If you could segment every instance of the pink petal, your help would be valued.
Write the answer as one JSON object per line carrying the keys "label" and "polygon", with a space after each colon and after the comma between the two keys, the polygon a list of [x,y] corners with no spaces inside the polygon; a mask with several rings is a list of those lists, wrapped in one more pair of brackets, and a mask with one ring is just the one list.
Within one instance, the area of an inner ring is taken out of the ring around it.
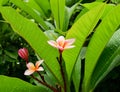
{"label": "pink petal", "polygon": [[26,70],[24,73],[24,75],[30,75],[34,73],[34,71],[30,70]]}
{"label": "pink petal", "polygon": [[71,46],[67,46],[63,49],[68,49],[76,47],[73,45]]}
{"label": "pink petal", "polygon": [[31,62],[30,61],[27,65],[27,68],[30,70],[35,70],[35,67],[33,63]]}
{"label": "pink petal", "polygon": [[43,60],[40,60],[36,62],[35,66],[37,69],[40,65],[41,64],[43,63]]}
{"label": "pink petal", "polygon": [[56,41],[58,45],[63,47],[64,43],[65,43],[65,39],[64,36],[62,36],[58,37],[58,39]]}
{"label": "pink petal", "polygon": [[49,44],[54,47],[57,48],[57,43],[55,41],[51,40],[47,42],[49,43],[47,44]]}
{"label": "pink petal", "polygon": [[44,71],[43,67],[40,67],[36,70],[39,71]]}
{"label": "pink petal", "polygon": [[73,39],[69,39],[65,40],[65,45],[67,46],[72,45],[75,41],[74,37]]}
{"label": "pink petal", "polygon": [[64,36],[59,36],[56,41],[57,42],[64,40],[65,40]]}

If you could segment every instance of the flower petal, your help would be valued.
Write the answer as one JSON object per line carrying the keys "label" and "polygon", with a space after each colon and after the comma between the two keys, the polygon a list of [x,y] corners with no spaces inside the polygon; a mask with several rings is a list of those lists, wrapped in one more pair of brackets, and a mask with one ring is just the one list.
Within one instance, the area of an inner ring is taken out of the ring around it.
{"label": "flower petal", "polygon": [[54,47],[57,48],[57,44],[58,45],[55,41],[51,40],[47,42],[49,43],[47,44],[49,44]]}
{"label": "flower petal", "polygon": [[31,62],[30,61],[27,65],[27,68],[30,70],[35,70],[35,67],[33,63]]}
{"label": "flower petal", "polygon": [[62,36],[58,37],[58,39],[56,41],[59,46],[63,47],[65,42],[65,40],[64,36]]}
{"label": "flower petal", "polygon": [[36,70],[39,71],[44,71],[43,67],[40,67]]}
{"label": "flower petal", "polygon": [[76,47],[73,45],[71,46],[67,46],[63,49],[68,49]]}
{"label": "flower petal", "polygon": [[69,39],[65,40],[65,46],[69,46],[72,45],[75,41],[74,37],[73,39]]}
{"label": "flower petal", "polygon": [[30,75],[34,73],[35,71],[27,69],[24,73],[24,75]]}
{"label": "flower petal", "polygon": [[37,69],[40,65],[41,64],[43,63],[43,60],[40,60],[36,62],[35,66]]}

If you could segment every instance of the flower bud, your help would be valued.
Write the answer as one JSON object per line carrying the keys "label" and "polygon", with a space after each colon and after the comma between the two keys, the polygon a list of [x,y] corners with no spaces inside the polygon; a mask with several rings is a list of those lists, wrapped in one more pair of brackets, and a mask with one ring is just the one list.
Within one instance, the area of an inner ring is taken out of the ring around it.
{"label": "flower bud", "polygon": [[18,50],[18,55],[23,59],[27,62],[25,63],[28,63],[28,58],[29,54],[27,49],[26,48],[22,48]]}

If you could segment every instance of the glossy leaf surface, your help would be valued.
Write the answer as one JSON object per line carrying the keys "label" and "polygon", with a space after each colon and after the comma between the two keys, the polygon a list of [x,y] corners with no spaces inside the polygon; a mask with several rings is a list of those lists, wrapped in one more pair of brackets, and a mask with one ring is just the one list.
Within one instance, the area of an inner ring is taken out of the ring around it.
{"label": "glossy leaf surface", "polygon": [[42,87],[39,86],[39,87],[33,85],[24,81],[17,78],[8,77],[6,76],[0,75],[0,92],[48,92],[48,90],[46,88]]}
{"label": "glossy leaf surface", "polygon": [[65,0],[50,0],[51,8],[55,21],[56,27],[58,30],[58,31],[62,31],[64,22],[65,10]]}
{"label": "glossy leaf surface", "polygon": [[105,48],[100,57],[95,68],[90,81],[92,82],[90,82],[91,86],[90,84],[91,89],[94,89],[97,84],[112,70],[120,60],[119,61],[120,57],[120,30],[116,31]]}
{"label": "glossy leaf surface", "polygon": [[63,56],[65,61],[66,67],[66,68],[68,75],[69,80],[70,80],[72,71],[74,66],[76,62],[76,60],[79,54],[83,44],[84,44],[85,41],[88,35],[91,33],[98,22],[100,18],[101,17],[105,7],[105,4],[101,4],[101,5],[96,7],[88,12],[78,19],[78,21],[74,23],[74,24],[70,30],[68,31],[67,38],[75,38],[76,40],[74,46],[75,44],[75,48],[68,50],[64,51]]}
{"label": "glossy leaf surface", "polygon": [[40,22],[40,25],[44,28],[42,29],[48,30],[49,29],[47,25],[45,23],[43,19],[40,15],[40,14],[37,13],[34,9],[29,6],[24,2],[20,0],[11,0],[11,2],[12,2],[17,6],[26,12],[34,18],[32,19],[35,19],[39,24]]}
{"label": "glossy leaf surface", "polygon": [[119,25],[120,24],[119,20],[120,22],[120,17],[118,16],[120,13],[120,5],[116,6],[113,10],[112,8],[112,12],[111,10],[102,21],[101,23],[96,30],[89,44],[86,55],[85,72],[85,82],[84,82],[86,86],[85,86],[87,89],[87,85],[91,85],[89,83],[91,76],[92,72],[93,72],[95,67],[97,63],[97,61],[106,45],[112,36],[115,31]]}

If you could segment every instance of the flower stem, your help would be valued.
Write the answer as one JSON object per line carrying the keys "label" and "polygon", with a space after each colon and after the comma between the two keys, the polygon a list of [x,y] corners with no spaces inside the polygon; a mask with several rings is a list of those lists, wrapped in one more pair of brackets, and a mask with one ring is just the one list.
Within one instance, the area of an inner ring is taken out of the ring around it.
{"label": "flower stem", "polygon": [[61,72],[64,84],[64,92],[66,92],[66,82],[65,78],[64,71],[62,64],[62,53],[63,52],[59,51],[60,53],[59,62],[61,70]]}
{"label": "flower stem", "polygon": [[42,76],[37,70],[37,72],[41,78],[43,82],[45,82],[44,77],[45,76]]}
{"label": "flower stem", "polygon": [[42,81],[37,78],[33,75],[31,75],[31,77],[43,85],[51,89],[52,90],[54,91],[52,92],[58,92],[57,89],[51,86],[45,82]]}

